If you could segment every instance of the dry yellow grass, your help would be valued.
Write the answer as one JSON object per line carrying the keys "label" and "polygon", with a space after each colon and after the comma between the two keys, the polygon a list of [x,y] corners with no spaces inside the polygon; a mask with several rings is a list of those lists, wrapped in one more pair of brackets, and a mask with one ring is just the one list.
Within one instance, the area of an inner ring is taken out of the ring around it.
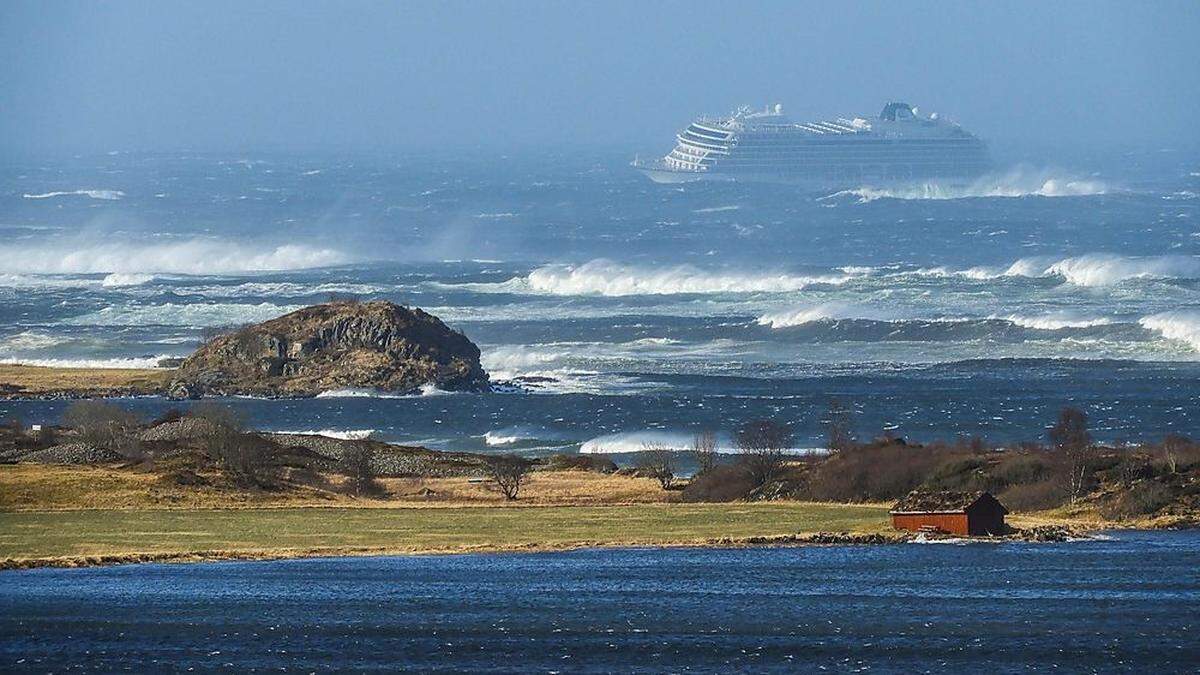
{"label": "dry yellow grass", "polygon": [[[381,480],[386,493],[382,499],[359,499],[334,491],[297,487],[284,491],[248,491],[234,488],[213,475],[210,486],[178,486],[157,473],[114,467],[21,464],[0,466],[0,511],[40,511],[90,509],[172,509],[335,506],[386,508],[401,506],[467,506],[606,505],[671,501],[679,493],[662,491],[653,480],[580,471],[535,472],[516,503],[507,501],[485,483],[474,483],[465,478],[389,478]],[[334,484],[341,482],[339,477],[330,477]]]}
{"label": "dry yellow grass", "polygon": [[134,393],[154,393],[161,390],[170,376],[171,369],[109,369],[87,368],[59,368],[6,364],[0,364],[0,393],[22,396],[41,396],[68,392],[80,395],[100,395],[115,391]]}

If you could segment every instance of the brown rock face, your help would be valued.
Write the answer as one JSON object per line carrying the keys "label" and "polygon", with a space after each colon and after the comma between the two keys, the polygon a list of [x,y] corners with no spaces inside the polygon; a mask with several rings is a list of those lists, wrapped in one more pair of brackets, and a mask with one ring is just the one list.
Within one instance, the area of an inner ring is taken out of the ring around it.
{"label": "brown rock face", "polygon": [[392,392],[408,392],[428,383],[447,390],[483,391],[488,388],[488,378],[480,364],[480,350],[466,337],[420,309],[409,309],[387,301],[333,303],[313,306],[209,340],[183,362],[169,390],[174,397],[193,397],[205,394],[238,394],[304,397],[339,388],[371,388]]}

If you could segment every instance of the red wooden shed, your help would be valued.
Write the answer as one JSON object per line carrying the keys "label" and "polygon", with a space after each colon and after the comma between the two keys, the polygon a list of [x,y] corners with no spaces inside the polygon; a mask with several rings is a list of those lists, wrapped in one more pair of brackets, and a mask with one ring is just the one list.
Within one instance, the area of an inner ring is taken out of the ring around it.
{"label": "red wooden shed", "polygon": [[972,492],[935,492],[918,490],[912,492],[894,505],[890,511],[894,528],[913,531],[933,530],[962,535],[1000,535],[1009,532],[1003,517],[1009,512],[996,498],[986,491]]}

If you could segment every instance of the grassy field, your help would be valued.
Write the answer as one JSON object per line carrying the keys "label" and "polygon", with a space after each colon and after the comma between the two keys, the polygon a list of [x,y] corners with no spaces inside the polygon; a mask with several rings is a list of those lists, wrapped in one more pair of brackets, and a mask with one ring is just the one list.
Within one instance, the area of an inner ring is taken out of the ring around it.
{"label": "grassy field", "polygon": [[393,508],[293,508],[209,510],[91,510],[48,512],[0,513],[0,559],[30,559],[151,554],[264,557],[312,554],[434,552],[482,550],[552,549],[588,545],[704,544],[722,539],[739,540],[830,531],[873,533],[889,532],[886,508],[873,506],[792,503],[652,504],[605,506]]}
{"label": "grassy field", "polygon": [[118,390],[123,391],[152,393],[160,391],[170,376],[171,370],[163,369],[122,369],[66,368],[0,364],[0,393],[16,394],[26,396],[41,396],[61,392],[70,392],[82,395],[94,394],[99,395]]}

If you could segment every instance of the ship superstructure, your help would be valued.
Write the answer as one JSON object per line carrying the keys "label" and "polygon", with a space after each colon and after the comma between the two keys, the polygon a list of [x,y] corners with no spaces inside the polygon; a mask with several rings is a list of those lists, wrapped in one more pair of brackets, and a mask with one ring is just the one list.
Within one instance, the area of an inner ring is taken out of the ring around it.
{"label": "ship superstructure", "polygon": [[784,181],[826,186],[855,186],[867,184],[920,182],[935,179],[966,182],[988,171],[991,165],[985,143],[959,126],[934,114],[925,116],[907,103],[888,103],[876,119],[850,118],[797,123],[785,116],[779,103],[757,112],[744,108],[725,118],[699,118],[677,134],[675,147],[663,158],[650,162],[635,161],[633,165],[655,181],[672,183],[706,179]]}

